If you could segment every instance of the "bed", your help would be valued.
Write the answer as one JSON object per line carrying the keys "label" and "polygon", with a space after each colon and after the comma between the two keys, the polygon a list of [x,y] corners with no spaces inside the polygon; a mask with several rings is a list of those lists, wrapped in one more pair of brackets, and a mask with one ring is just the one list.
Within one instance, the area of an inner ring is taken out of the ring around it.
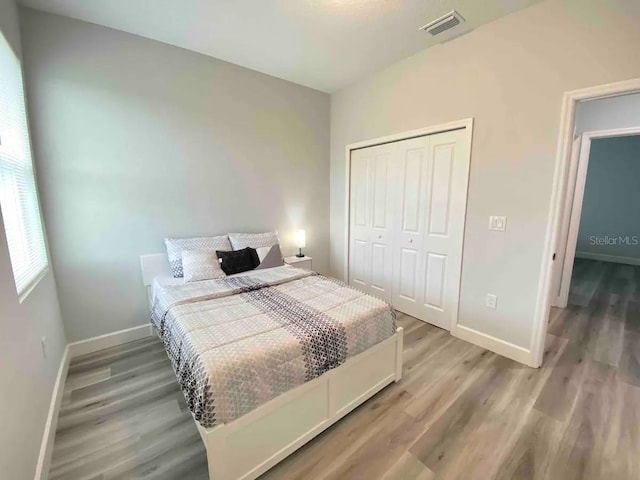
{"label": "bed", "polygon": [[402,329],[396,326],[394,312],[386,303],[357,291],[336,280],[309,271],[287,266],[258,270],[214,280],[187,283],[171,278],[166,254],[141,256],[143,282],[149,289],[149,299],[154,329],[162,340],[206,448],[210,478],[214,480],[254,479],[341,418],[390,383],[400,380],[402,373]]}

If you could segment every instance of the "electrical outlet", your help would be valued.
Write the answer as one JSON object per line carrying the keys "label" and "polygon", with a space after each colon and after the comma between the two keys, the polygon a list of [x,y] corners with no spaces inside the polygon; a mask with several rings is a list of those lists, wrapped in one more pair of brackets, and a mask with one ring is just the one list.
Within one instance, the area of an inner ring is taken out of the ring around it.
{"label": "electrical outlet", "polygon": [[500,231],[505,231],[506,229],[506,216],[490,216],[489,223],[489,230]]}
{"label": "electrical outlet", "polygon": [[497,309],[497,295],[493,294],[487,294],[486,297],[486,307],[490,308],[491,309]]}
{"label": "electrical outlet", "polygon": [[47,356],[46,343],[46,337],[42,337],[41,340],[41,346],[43,355],[46,359]]}

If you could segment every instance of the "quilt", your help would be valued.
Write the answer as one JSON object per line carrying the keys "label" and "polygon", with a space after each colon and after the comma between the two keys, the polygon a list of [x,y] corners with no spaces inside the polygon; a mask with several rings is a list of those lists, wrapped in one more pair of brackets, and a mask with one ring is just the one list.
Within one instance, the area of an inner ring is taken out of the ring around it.
{"label": "quilt", "polygon": [[189,407],[195,418],[203,427],[208,428],[233,421],[272,399],[344,363],[349,357],[354,356],[393,335],[396,330],[396,314],[386,302],[353,289],[342,282],[310,271],[287,266],[254,271],[248,275],[159,287],[152,306],[152,323],[163,342]]}

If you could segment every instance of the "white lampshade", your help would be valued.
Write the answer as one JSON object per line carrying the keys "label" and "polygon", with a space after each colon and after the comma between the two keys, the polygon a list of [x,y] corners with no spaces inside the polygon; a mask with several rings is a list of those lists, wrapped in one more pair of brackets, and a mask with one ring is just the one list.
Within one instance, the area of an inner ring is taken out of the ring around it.
{"label": "white lampshade", "polygon": [[305,230],[301,229],[295,232],[295,243],[297,248],[305,248],[306,246],[306,235]]}

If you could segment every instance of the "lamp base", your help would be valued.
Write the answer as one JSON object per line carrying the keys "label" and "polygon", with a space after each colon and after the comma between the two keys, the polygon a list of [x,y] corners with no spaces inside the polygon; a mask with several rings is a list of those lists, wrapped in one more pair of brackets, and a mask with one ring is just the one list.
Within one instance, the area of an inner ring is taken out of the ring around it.
{"label": "lamp base", "polygon": [[300,258],[304,258],[305,256],[302,252],[300,247],[299,252],[299,253],[295,255],[296,257]]}

